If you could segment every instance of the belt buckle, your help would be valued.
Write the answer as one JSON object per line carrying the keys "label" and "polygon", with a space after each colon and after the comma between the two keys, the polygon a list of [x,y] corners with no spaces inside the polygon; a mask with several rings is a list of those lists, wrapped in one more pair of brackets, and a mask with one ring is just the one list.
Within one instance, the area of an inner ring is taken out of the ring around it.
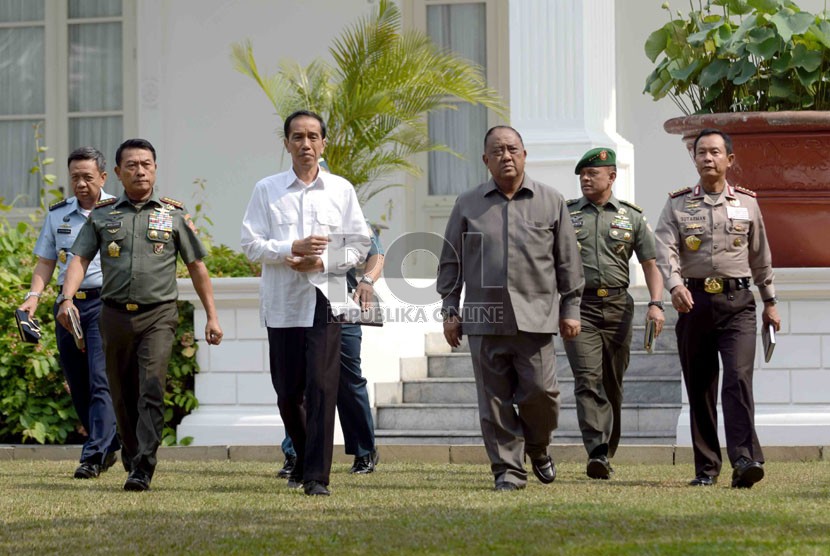
{"label": "belt buckle", "polygon": [[608,290],[605,288],[601,288],[597,289],[597,296],[600,297],[607,297],[609,294]]}
{"label": "belt buckle", "polygon": [[125,304],[126,311],[136,311],[139,309],[139,305],[134,303],[129,303]]}
{"label": "belt buckle", "polygon": [[704,292],[711,294],[715,294],[722,293],[724,289],[724,282],[722,278],[718,277],[708,277],[704,279]]}
{"label": "belt buckle", "polygon": [[79,300],[85,300],[87,297],[87,293],[83,291],[77,291],[74,297]]}

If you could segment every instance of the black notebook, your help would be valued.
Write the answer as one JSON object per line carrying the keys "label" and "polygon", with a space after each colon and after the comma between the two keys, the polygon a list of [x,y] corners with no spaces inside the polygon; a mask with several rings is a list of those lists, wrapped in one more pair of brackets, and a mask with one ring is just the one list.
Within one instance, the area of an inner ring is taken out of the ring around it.
{"label": "black notebook", "polygon": [[15,310],[15,316],[21,340],[25,342],[37,344],[41,336],[40,326],[38,321],[35,317],[30,318],[28,312],[23,310]]}
{"label": "black notebook", "polygon": [[775,330],[774,325],[770,323],[762,327],[762,340],[764,352],[765,362],[769,362],[772,356],[776,343]]}

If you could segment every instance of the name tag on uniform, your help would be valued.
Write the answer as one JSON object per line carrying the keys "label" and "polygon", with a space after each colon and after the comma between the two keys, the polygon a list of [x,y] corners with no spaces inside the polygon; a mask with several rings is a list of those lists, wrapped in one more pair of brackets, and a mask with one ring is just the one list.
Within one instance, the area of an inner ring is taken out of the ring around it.
{"label": "name tag on uniform", "polygon": [[58,228],[57,229],[57,233],[60,234],[71,234],[72,231],[71,228],[66,228],[62,226]]}
{"label": "name tag on uniform", "polygon": [[748,207],[727,206],[727,215],[729,219],[738,220],[748,220],[750,219]]}

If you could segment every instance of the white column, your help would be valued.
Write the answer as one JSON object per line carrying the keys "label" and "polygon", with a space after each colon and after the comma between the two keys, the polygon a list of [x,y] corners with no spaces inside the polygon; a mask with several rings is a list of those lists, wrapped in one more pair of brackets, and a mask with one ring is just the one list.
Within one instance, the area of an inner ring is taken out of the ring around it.
{"label": "white column", "polygon": [[602,146],[610,147],[617,152],[618,170],[615,194],[620,198],[635,202],[633,181],[634,169],[634,147],[616,132],[615,53],[615,0],[511,0],[509,14],[510,58],[510,95],[511,125],[522,133],[528,153],[527,170],[532,177],[557,188],[567,199],[580,195],[574,167],[586,150]]}

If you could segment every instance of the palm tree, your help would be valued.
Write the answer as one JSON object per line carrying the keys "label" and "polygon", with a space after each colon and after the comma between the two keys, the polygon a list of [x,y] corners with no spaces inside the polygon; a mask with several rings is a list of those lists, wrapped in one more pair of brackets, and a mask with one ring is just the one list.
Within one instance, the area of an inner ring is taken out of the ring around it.
{"label": "palm tree", "polygon": [[283,63],[276,75],[262,75],[257,67],[250,41],[232,45],[234,68],[255,80],[271,101],[279,118],[283,119],[295,110],[306,109],[320,114],[328,124],[328,136],[325,157],[331,171],[348,179],[355,187],[362,204],[385,189],[402,185],[397,183],[378,185],[377,180],[401,170],[419,176],[422,170],[411,162],[412,155],[432,151],[444,151],[457,155],[448,146],[430,143],[425,117],[428,113],[445,109],[454,109],[453,98],[485,106],[504,116],[507,109],[496,91],[488,87],[480,67],[450,52],[442,51],[425,33],[417,31],[402,32],[400,11],[391,0],[380,0],[377,13],[360,20],[337,37],[329,49],[335,65],[317,59],[305,68],[293,63]]}

